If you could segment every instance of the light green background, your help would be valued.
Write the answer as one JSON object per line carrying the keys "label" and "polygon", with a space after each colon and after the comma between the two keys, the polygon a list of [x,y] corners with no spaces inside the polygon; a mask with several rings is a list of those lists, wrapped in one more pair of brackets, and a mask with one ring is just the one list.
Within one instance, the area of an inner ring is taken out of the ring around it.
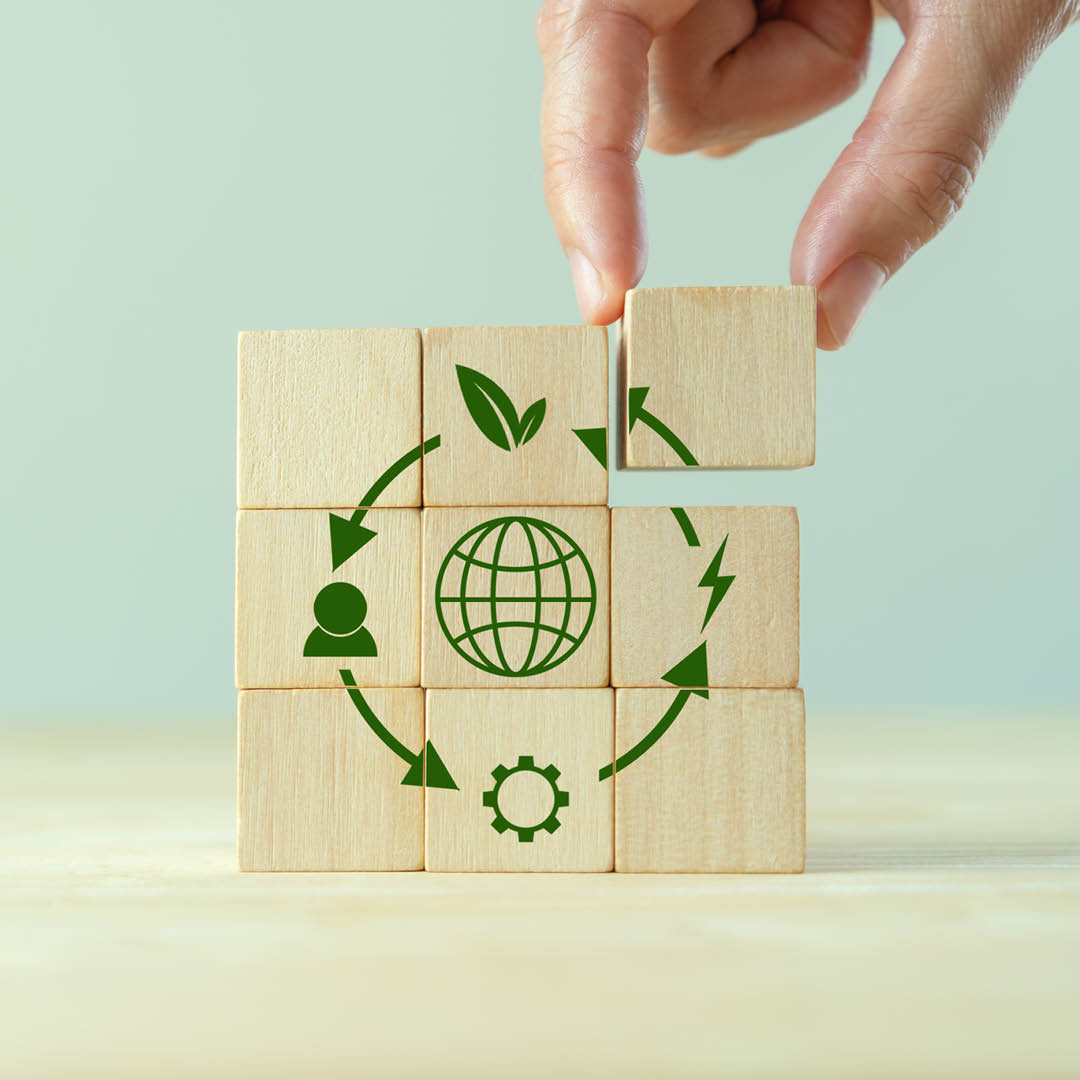
{"label": "light green background", "polygon": [[[536,132],[540,71],[533,44],[533,5],[522,1],[351,3],[36,3],[8,7],[0,52],[0,384],[3,494],[0,706],[11,713],[59,707],[71,714],[228,712],[233,702],[231,667],[234,479],[234,338],[238,328],[574,321],[571,285],[542,204]],[[785,503],[799,506],[803,541],[803,683],[817,704],[1077,702],[1079,301],[1077,294],[1080,30],[1071,32],[1037,67],[962,216],[892,284],[846,352],[819,355],[818,466],[791,473],[617,476],[618,503]],[[653,235],[647,285],[784,282],[793,231],[817,183],[866,108],[870,90],[826,117],[727,162],[647,157],[644,167]],[[894,26],[880,26],[870,83],[877,81],[900,42]]]}

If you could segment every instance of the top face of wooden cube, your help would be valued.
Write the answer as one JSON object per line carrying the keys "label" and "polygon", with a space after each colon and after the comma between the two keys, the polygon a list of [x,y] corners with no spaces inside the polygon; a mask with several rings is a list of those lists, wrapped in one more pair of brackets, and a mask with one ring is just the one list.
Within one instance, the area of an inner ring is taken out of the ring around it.
{"label": "top face of wooden cube", "polygon": [[[620,376],[629,396],[624,433],[625,467],[675,467],[786,468],[812,465],[815,452],[815,379],[816,299],[811,287],[736,287],[728,288],[680,288],[631,290],[627,295],[620,350]],[[662,425],[677,436],[684,452],[663,436]]]}
{"label": "top face of wooden cube", "polygon": [[425,441],[439,435],[442,444],[424,459],[423,502],[431,506],[480,505],[605,505],[609,478],[596,453],[606,454],[608,398],[608,357],[605,327],[459,327],[427,329],[423,334],[423,420]]}
{"label": "top face of wooden cube", "polygon": [[[416,329],[353,329],[349,330],[266,331],[241,333],[238,346],[238,504],[240,508],[318,508],[355,506],[385,470],[420,443],[421,366],[420,335]],[[419,467],[406,468],[379,496],[379,506],[418,506],[420,501]]]}

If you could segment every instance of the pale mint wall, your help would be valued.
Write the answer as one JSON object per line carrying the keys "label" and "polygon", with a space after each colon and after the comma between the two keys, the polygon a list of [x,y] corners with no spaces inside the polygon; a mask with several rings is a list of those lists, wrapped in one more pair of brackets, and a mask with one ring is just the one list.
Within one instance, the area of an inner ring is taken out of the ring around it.
{"label": "pale mint wall", "polygon": [[[233,700],[231,664],[235,333],[237,328],[573,321],[572,291],[541,201],[536,133],[539,80],[530,2],[218,3],[27,3],[7,6],[0,52],[0,440],[3,486],[0,706],[6,709],[229,711]],[[900,274],[844,354],[819,354],[818,466],[796,473],[617,477],[618,502],[795,503],[803,517],[803,683],[819,704],[938,702],[1078,702],[1078,479],[1080,163],[1080,29],[1037,68],[965,211],[942,239]],[[784,282],[793,230],[817,182],[866,107],[868,90],[843,109],[729,162],[648,158],[644,164],[653,240],[647,284]],[[900,39],[890,26],[880,28],[873,74],[879,77]]]}

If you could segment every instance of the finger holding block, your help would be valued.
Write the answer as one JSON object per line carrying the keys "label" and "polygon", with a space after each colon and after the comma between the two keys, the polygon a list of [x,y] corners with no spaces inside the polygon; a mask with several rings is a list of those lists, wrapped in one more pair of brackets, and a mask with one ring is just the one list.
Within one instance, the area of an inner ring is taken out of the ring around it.
{"label": "finger holding block", "polygon": [[722,687],[794,687],[799,679],[799,524],[794,507],[686,507],[683,525],[668,508],[613,508],[612,513],[612,595],[611,638],[612,684],[618,687],[662,687],[673,664],[704,644],[707,663],[703,678],[677,684]]}
{"label": "finger holding block", "polygon": [[727,468],[789,468],[813,465],[815,452],[816,299],[811,287],[643,288],[627,292],[619,345],[620,379],[624,394],[623,463],[628,468],[712,467]]}
{"label": "finger holding block", "polygon": [[600,781],[598,772],[611,762],[614,745],[612,690],[473,690],[435,690],[427,692],[427,736],[456,782],[457,789],[429,787],[426,793],[426,869],[436,871],[515,871],[604,872],[612,870],[613,793],[610,780]]}
{"label": "finger holding block", "polygon": [[[423,787],[402,785],[405,766],[370,731],[344,689],[332,690],[253,690],[239,693],[238,756],[238,854],[241,871],[390,871],[423,869]],[[421,689],[364,690],[370,708],[395,738],[418,752],[424,745],[424,695]]]}
{"label": "finger holding block", "polygon": [[707,700],[690,690],[620,690],[616,692],[616,751],[620,757],[641,742],[673,707],[678,712],[661,738],[637,759],[615,771],[615,870],[623,873],[799,873],[805,867],[805,722],[803,692],[798,689],[752,690],[709,690]]}

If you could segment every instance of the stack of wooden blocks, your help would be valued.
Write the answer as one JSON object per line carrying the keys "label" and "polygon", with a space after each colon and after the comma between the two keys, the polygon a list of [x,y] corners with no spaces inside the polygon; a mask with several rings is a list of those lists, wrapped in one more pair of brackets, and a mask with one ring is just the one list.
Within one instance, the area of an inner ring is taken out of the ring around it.
{"label": "stack of wooden blocks", "polygon": [[[805,861],[804,707],[799,679],[799,541],[797,512],[789,507],[608,508],[608,336],[595,326],[245,332],[239,341],[236,677],[239,694],[239,863],[243,870],[799,872]],[[618,345],[622,463],[629,468],[775,468],[813,464],[815,303],[812,290],[795,288],[641,289],[629,294]]]}

